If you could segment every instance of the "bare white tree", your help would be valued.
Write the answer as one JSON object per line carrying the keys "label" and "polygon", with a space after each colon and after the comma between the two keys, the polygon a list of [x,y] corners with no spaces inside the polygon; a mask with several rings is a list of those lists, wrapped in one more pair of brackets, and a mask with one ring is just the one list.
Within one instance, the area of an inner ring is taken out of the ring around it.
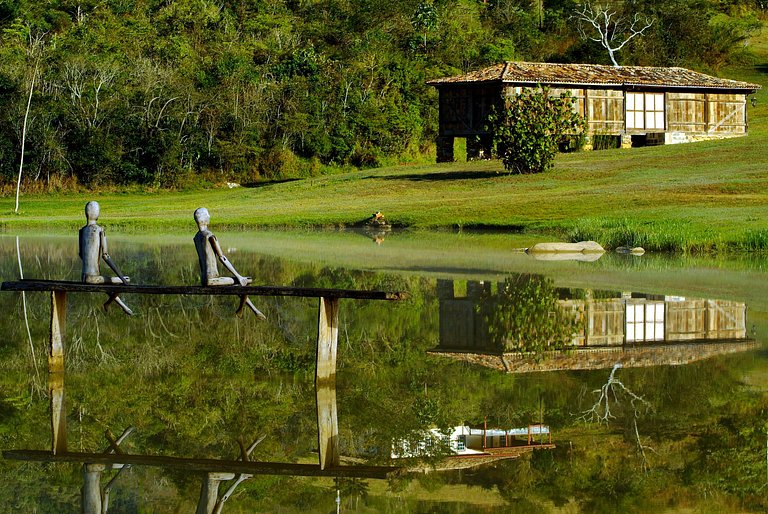
{"label": "bare white tree", "polygon": [[32,99],[33,94],[40,69],[42,58],[42,52],[44,45],[44,39],[45,33],[35,33],[29,24],[23,27],[26,37],[26,43],[25,52],[28,58],[32,63],[32,68],[30,73],[27,78],[29,90],[22,130],[20,163],[16,189],[15,207],[14,212],[18,214],[19,206],[19,199],[24,160],[26,139],[28,122]]}
{"label": "bare white tree", "polygon": [[628,398],[632,413],[633,429],[643,471],[647,471],[649,466],[646,454],[646,450],[654,451],[651,447],[643,444],[637,425],[637,420],[642,411],[647,411],[651,406],[646,400],[629,389],[616,377],[616,372],[623,366],[617,363],[613,367],[606,383],[592,393],[599,396],[592,407],[582,412],[580,419],[586,422],[594,422],[608,424],[609,420],[615,418],[611,410],[612,404],[616,408],[622,400]]}
{"label": "bare white tree", "polygon": [[574,17],[578,23],[578,29],[582,37],[599,43],[608,51],[610,59],[615,67],[620,67],[614,54],[622,49],[626,44],[652,26],[654,22],[653,18],[637,13],[630,15],[622,15],[608,5],[594,4],[587,2],[575,11]]}

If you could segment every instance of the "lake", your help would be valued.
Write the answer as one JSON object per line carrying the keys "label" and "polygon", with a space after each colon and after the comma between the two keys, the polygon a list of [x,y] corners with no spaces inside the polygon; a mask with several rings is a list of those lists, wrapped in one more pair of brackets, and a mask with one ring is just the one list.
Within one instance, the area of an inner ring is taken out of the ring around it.
{"label": "lake", "polygon": [[[105,294],[70,293],[65,334],[66,372],[53,380],[47,375],[50,293],[1,292],[0,450],[51,450],[51,399],[63,398],[68,452],[106,453],[127,427],[136,428],[118,447],[128,455],[235,460],[254,442],[250,460],[294,466],[318,463],[318,400],[329,397],[336,415],[341,466],[398,467],[387,479],[270,474],[256,475],[236,485],[222,512],[429,512],[761,512],[768,509],[768,393],[768,260],[757,254],[706,257],[608,254],[593,262],[537,260],[519,250],[531,244],[528,238],[497,233],[399,232],[380,234],[347,231],[219,233],[220,244],[238,270],[259,285],[401,291],[410,294],[405,301],[340,300],[338,358],[335,380],[324,393],[315,390],[318,301],[313,298],[251,297],[268,320],[235,316],[237,297],[121,294],[136,314],[128,318],[116,306],[104,311]],[[109,489],[109,512],[195,512],[206,475],[173,467],[133,465],[118,475],[114,468],[84,478],[82,463],[4,460],[0,460],[0,509],[11,512],[80,512],[82,486],[89,479]],[[110,234],[110,254],[134,284],[198,285],[200,276],[191,231],[183,236]],[[25,279],[79,280],[76,234],[0,236],[0,268],[4,281],[19,280],[19,258]],[[236,481],[219,483],[219,500]]]}

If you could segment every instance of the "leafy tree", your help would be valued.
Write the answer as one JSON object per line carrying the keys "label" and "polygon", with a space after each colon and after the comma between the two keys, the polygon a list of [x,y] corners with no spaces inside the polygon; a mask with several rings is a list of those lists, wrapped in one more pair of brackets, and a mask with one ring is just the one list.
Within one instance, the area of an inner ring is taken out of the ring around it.
{"label": "leafy tree", "polygon": [[511,172],[523,174],[544,172],[552,166],[555,155],[560,147],[565,150],[581,148],[586,130],[586,119],[573,109],[573,100],[568,92],[553,97],[548,88],[525,88],[520,94],[508,99],[505,109],[495,110],[489,118],[490,126],[497,149],[506,169]]}
{"label": "leafy tree", "polygon": [[423,35],[423,48],[426,52],[428,33],[433,31],[437,28],[439,21],[439,17],[437,9],[431,1],[424,1],[419,4],[412,18],[411,22],[415,30]]}
{"label": "leafy tree", "polygon": [[558,294],[551,279],[539,276],[520,275],[506,280],[494,296],[486,292],[477,307],[488,327],[489,336],[494,347],[500,351],[534,352],[538,354],[550,350],[561,350],[570,344],[574,335],[578,333],[582,323],[578,316],[562,307],[558,303]]}

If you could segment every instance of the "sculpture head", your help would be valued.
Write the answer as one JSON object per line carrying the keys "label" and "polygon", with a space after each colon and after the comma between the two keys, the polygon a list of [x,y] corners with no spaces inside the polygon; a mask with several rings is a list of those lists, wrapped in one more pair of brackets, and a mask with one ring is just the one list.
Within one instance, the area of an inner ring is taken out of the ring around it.
{"label": "sculpture head", "polygon": [[98,220],[100,213],[100,207],[97,201],[88,201],[85,206],[85,212],[86,218],[89,223],[94,221],[94,223]]}
{"label": "sculpture head", "polygon": [[210,221],[210,215],[207,209],[203,207],[194,210],[194,218],[199,228],[207,227],[207,226]]}

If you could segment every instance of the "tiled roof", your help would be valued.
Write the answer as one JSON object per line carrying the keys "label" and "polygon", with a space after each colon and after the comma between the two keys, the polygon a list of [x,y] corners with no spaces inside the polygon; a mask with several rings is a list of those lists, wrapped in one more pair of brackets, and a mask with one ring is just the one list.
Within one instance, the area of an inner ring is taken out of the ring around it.
{"label": "tiled roof", "polygon": [[428,84],[438,86],[445,84],[462,83],[497,82],[531,84],[595,85],[606,86],[660,86],[680,88],[706,88],[755,90],[760,89],[761,85],[715,77],[683,68],[675,67],[654,67],[624,66],[620,67],[586,64],[568,64],[508,62],[458,76],[441,78],[429,81]]}

